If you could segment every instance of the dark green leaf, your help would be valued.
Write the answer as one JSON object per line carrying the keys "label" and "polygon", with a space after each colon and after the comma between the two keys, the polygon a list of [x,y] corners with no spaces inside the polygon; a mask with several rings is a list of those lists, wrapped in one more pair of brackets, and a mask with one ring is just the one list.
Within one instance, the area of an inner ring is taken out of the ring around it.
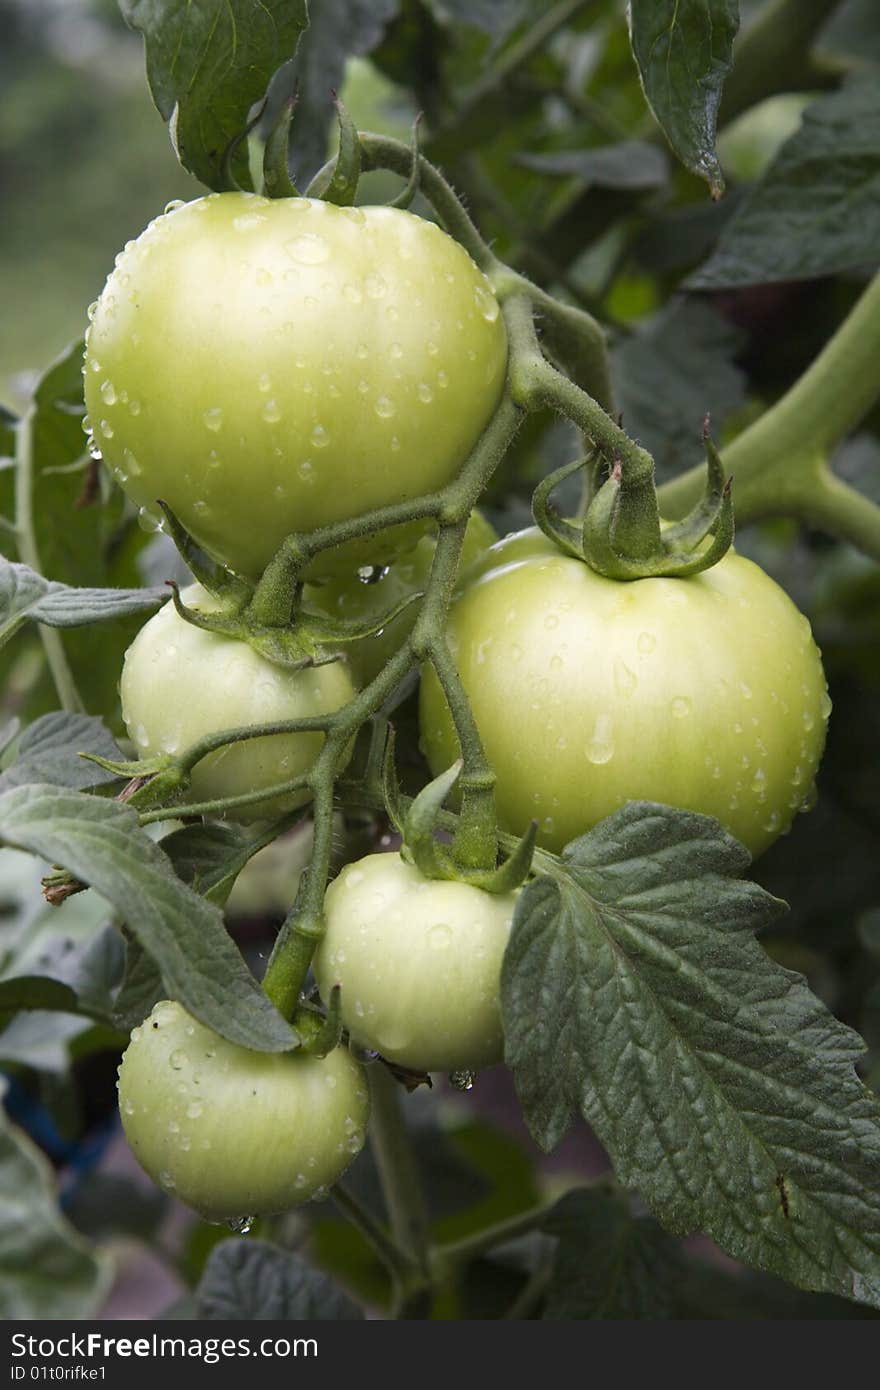
{"label": "dark green leaf", "polygon": [[162,848],[171,860],[179,877],[197,893],[220,905],[224,904],[237,877],[254,852],[252,837],[237,826],[206,823],[186,826],[163,838]]}
{"label": "dark green leaf", "polygon": [[123,980],[113,1005],[113,1022],[122,1032],[129,1032],[147,1017],[156,1003],[166,996],[161,974],[154,960],[142,948],[136,940],[128,940],[126,944],[125,967]]}
{"label": "dark green leaf", "polygon": [[716,123],[723,82],[732,65],[732,44],[738,28],[738,0],[630,0],[629,13],[631,43],[649,105],[671,145],[686,167],[708,182],[714,196],[720,196],[725,184],[715,150]]}
{"label": "dark green leaf", "polygon": [[197,1291],[198,1316],[214,1320],[360,1320],[364,1314],[333,1281],[319,1271],[310,1267],[301,1257],[259,1240],[228,1240],[215,1247],[210,1256]]}
{"label": "dark green leaf", "polygon": [[77,996],[69,986],[49,977],[30,975],[0,980],[0,1014],[37,1009],[72,1013],[76,1012]]}
{"label": "dark green leaf", "polygon": [[100,589],[74,588],[58,582],[47,580],[25,565],[13,563],[0,557],[0,644],[8,640],[28,619],[58,628],[79,626],[140,612],[157,606],[168,597],[168,589]]}
{"label": "dark green leaf", "polygon": [[41,782],[83,790],[113,780],[113,775],[80,755],[87,752],[113,760],[122,756],[113,738],[99,719],[61,711],[40,717],[26,729],[18,745],[14,762],[0,775],[0,792],[28,783]]}
{"label": "dark green leaf", "polygon": [[264,97],[272,74],[296,51],[297,42],[308,21],[304,0],[201,0],[197,5],[171,0],[119,0],[125,21],[144,36],[148,78],[155,104],[171,128],[180,163],[211,189],[222,189],[225,185],[224,161],[229,145],[245,132],[251,107]]}
{"label": "dark green leaf", "polygon": [[679,300],[666,307],[643,331],[623,340],[611,355],[615,392],[627,432],[638,440],[653,454],[660,478],[680,472],[703,459],[702,427],[705,416],[710,414],[713,432],[717,438],[726,418],[746,402],[745,376],[733,361],[742,335],[707,305],[697,300]]}
{"label": "dark green leaf", "polygon": [[840,91],[816,101],[804,111],[802,126],[784,145],[764,176],[745,197],[723,230],[714,253],[687,281],[690,288],[713,289],[810,278],[875,265],[880,244],[880,84],[874,79],[853,80]]}
{"label": "dark green leaf", "polygon": [[585,184],[615,189],[649,189],[663,186],[668,178],[668,161],[663,151],[645,141],[627,140],[614,145],[542,154],[523,154],[518,160],[523,166],[538,172],[561,176],[575,176]]}
{"label": "dark green leaf", "polygon": [[168,1210],[168,1198],[159,1188],[141,1186],[134,1179],[113,1173],[89,1172],[81,1177],[65,1205],[65,1214],[73,1226],[82,1234],[92,1239],[130,1235],[144,1242],[155,1238],[158,1227]]}
{"label": "dark green leaf", "polygon": [[6,1123],[0,1106],[0,1295],[0,1317],[4,1320],[85,1319],[96,1316],[111,1278],[111,1269],[65,1221],[58,1210],[49,1165],[33,1144],[21,1132]]}
{"label": "dark green leaf", "polygon": [[532,1133],[548,1148],[560,1139],[579,1110],[607,1148],[620,1181],[641,1191],[658,1218],[677,1233],[703,1229],[731,1255],[806,1288],[834,1292],[880,1307],[880,1109],[853,1070],[864,1045],[811,995],[803,978],[773,964],[754,936],[780,913],[781,903],[739,876],[748,865],[748,854],[712,820],[648,803],[631,803],[564,851],[560,873],[534,880],[521,894],[502,976],[507,1055]]}
{"label": "dark green leaf", "polygon": [[680,1246],[651,1217],[634,1217],[625,1198],[597,1191],[573,1190],[559,1201],[542,1224],[542,1230],[559,1237],[544,1314],[548,1320],[658,1320],[672,1317],[672,1301],[684,1264]]}
{"label": "dark green leaf", "polygon": [[367,53],[381,40],[386,25],[398,12],[399,0],[322,0],[311,6],[309,27],[300,44],[292,68],[298,99],[292,127],[292,156],[296,178],[301,188],[325,160],[333,111],[333,93],[341,87],[347,58]]}
{"label": "dark green leaf", "polygon": [[162,850],[139,829],[136,813],[122,804],[40,785],[12,789],[0,796],[0,835],[8,843],[35,853],[70,870],[106,898],[122,915],[139,942],[160,967],[168,993],[204,1023],[232,1041],[257,1050],[284,1051],[295,1045],[295,1035],[256,983],[225,930],[220,912],[179,881]]}

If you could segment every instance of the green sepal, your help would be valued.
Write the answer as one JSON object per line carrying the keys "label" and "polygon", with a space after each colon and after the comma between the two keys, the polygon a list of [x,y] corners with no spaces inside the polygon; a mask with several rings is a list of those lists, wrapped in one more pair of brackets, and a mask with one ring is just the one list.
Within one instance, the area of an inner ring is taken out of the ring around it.
{"label": "green sepal", "polygon": [[409,209],[419,191],[421,182],[421,162],[419,128],[423,116],[420,112],[413,123],[411,136],[412,166],[406,185],[399,195],[389,202],[389,206],[405,210]]}
{"label": "green sepal", "polygon": [[578,559],[583,559],[583,542],[581,529],[563,517],[551,504],[551,497],[556,488],[572,474],[588,466],[592,459],[592,455],[574,460],[550,473],[535,488],[532,498],[532,515],[540,530],[564,552]]}
{"label": "green sepal", "polygon": [[258,106],[243,130],[238,133],[229,143],[223,153],[221,168],[221,175],[222,191],[251,191],[242,189],[235,176],[234,169],[235,157],[242,143],[246,141],[261,120],[265,112],[269,97],[265,97]]}
{"label": "green sepal", "polygon": [[463,763],[459,760],[425,787],[413,801],[404,819],[402,857],[417,867],[426,878],[461,882],[494,894],[511,892],[522,884],[530,873],[537,832],[537,822],[533,821],[510,857],[500,866],[484,869],[466,867],[457,862],[452,848],[437,839],[435,833],[444,802],[461,773]]}
{"label": "green sepal", "polygon": [[402,806],[400,789],[396,769],[395,751],[396,743],[396,733],[392,725],[388,725],[385,738],[384,754],[382,760],[382,787],[384,803],[390,823],[399,834],[403,835],[405,816]]}
{"label": "green sepal", "polygon": [[157,498],[157,504],[165,519],[165,530],[173,542],[184,563],[198,582],[215,596],[229,602],[230,606],[237,605],[242,606],[251,599],[252,586],[212,559],[197,543],[164,500]]}
{"label": "green sepal", "polygon": [[319,172],[308,187],[306,196],[318,198],[338,206],[351,206],[355,203],[362,167],[362,151],[358,131],[347,109],[339,99],[335,97],[334,101],[339,127],[339,146],[336,160],[330,168]]}
{"label": "green sepal", "polygon": [[303,1040],[301,1050],[310,1055],[320,1058],[325,1057],[339,1045],[342,1039],[343,1029],[341,1009],[341,990],[338,984],[332,988],[328,1003],[326,1018],[307,1006],[301,1006],[294,1015],[293,1024]]}
{"label": "green sepal", "polygon": [[276,121],[267,139],[263,156],[263,190],[265,195],[272,198],[296,197],[300,195],[290,175],[289,162],[290,128],[297,101],[296,95],[292,95],[283,103]]}

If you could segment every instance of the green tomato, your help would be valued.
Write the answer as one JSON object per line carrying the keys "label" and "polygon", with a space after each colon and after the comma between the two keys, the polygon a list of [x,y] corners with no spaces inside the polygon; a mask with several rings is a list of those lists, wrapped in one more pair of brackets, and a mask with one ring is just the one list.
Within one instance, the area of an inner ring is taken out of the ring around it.
{"label": "green tomato", "polygon": [[340,984],[342,1017],[353,1040],[401,1066],[418,1071],[450,1071],[483,1067],[502,1060],[503,1044],[499,998],[501,965],[512,922],[517,893],[495,895],[461,882],[430,880],[395,853],[370,855],[344,868],[328,889],[325,901],[326,930],[312,964],[322,997],[328,1001],[333,987]]}
{"label": "green tomato", "polygon": [[[355,573],[307,586],[303,595],[306,608],[331,617],[361,621],[379,618],[409,596],[425,590],[435,552],[436,538],[432,535],[422,537],[416,546],[402,554],[377,579],[367,575],[366,582]],[[399,614],[377,633],[358,641],[344,644],[343,650],[358,688],[362,688],[381,672],[412,630],[420,607],[415,602]],[[489,522],[478,512],[473,512],[468,522],[461,554],[460,572],[465,578],[473,564],[479,564],[497,536]]]}
{"label": "green tomato", "polygon": [[[336,711],[349,701],[355,692],[345,662],[292,670],[273,664],[244,642],[201,629],[181,618],[169,602],[144,625],[126,653],[120,684],[123,719],[140,757],[181,753],[204,736],[254,724],[307,717]],[[202,801],[266,790],[308,771],[323,743],[323,733],[276,734],[230,744],[202,759],[192,771],[191,799]],[[279,815],[309,800],[307,791],[273,797],[229,811],[229,818],[245,822]],[[192,585],[181,594],[186,605],[213,612],[220,605],[198,585]]]}
{"label": "green tomato", "polygon": [[[756,565],[732,552],[710,570],[689,578],[650,578],[629,582],[609,580],[564,554],[535,530],[508,538],[493,549],[495,565],[467,589],[450,613],[450,640],[497,783],[498,812],[503,828],[518,834],[536,817],[540,843],[557,851],[630,800],[650,800],[714,816],[756,856],[789,827],[796,812],[807,803],[822,752],[830,706],[821,661],[807,622],[782,589]],[[431,768],[438,774],[458,757],[458,745],[444,697],[431,670],[424,671],[421,687],[421,738]]]}
{"label": "green tomato", "polygon": [[119,1106],[126,1137],[139,1163],[160,1187],[174,1194],[210,1221],[231,1221],[284,1211],[301,1204],[336,1182],[363,1145],[369,1114],[369,1099],[364,1071],[345,1048],[337,1048],[321,1060],[303,1053],[270,1054],[254,1052],[221,1038],[174,1002],[162,1001],[133,1033],[119,1070]]}
{"label": "green tomato", "polygon": [[[120,256],[94,309],[87,340],[85,397],[91,429],[105,459],[130,498],[147,510],[163,499],[207,552],[234,570],[256,579],[287,535],[337,522],[441,488],[454,477],[496,409],[506,373],[507,343],[503,320],[488,281],[459,244],[431,222],[391,207],[342,208],[310,198],[275,199],[229,191],[203,197],[158,217]],[[382,545],[412,544],[421,528],[406,527],[392,538],[328,555],[317,571],[338,572],[381,554]]]}

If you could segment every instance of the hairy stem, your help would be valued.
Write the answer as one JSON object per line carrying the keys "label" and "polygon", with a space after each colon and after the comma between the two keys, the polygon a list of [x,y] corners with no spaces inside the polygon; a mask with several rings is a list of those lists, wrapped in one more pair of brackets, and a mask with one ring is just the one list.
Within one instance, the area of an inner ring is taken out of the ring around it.
{"label": "hairy stem", "polygon": [[411,1263],[416,1277],[395,1281],[395,1314],[402,1317],[417,1316],[423,1311],[430,1291],[429,1262],[429,1218],[417,1164],[404,1119],[399,1087],[385,1066],[378,1062],[368,1069],[372,1105],[371,1112],[370,1141],[381,1183],[394,1241]]}

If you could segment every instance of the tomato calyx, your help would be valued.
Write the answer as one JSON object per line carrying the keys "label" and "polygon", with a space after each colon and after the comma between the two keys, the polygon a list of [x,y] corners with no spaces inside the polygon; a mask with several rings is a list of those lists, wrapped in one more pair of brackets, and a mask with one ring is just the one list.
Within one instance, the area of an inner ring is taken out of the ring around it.
{"label": "tomato calyx", "polygon": [[362,153],[359,134],[350,114],[345,106],[334,94],[334,102],[339,128],[339,144],[336,159],[330,167],[320,170],[307,189],[306,196],[318,198],[342,207],[355,205],[362,164]]}
{"label": "tomato calyx", "polygon": [[344,1031],[342,1019],[341,1000],[341,989],[337,984],[331,991],[324,1014],[309,1004],[303,1003],[295,1012],[292,1025],[301,1039],[300,1048],[306,1054],[320,1058],[327,1056],[341,1043]]}
{"label": "tomato calyx", "polygon": [[537,821],[532,822],[507,859],[499,865],[482,868],[463,865],[457,860],[453,850],[437,838],[436,833],[444,802],[461,775],[463,762],[458,761],[428,784],[411,803],[404,815],[401,811],[400,798],[393,766],[393,740],[389,738],[383,774],[383,785],[390,819],[402,835],[401,857],[418,868],[425,878],[461,882],[494,894],[510,893],[523,884],[530,874],[537,833]]}
{"label": "tomato calyx", "polygon": [[[661,521],[653,471],[641,473],[628,469],[618,457],[612,460],[606,481],[599,483],[598,473],[605,461],[593,455],[573,461],[547,476],[534,492],[532,514],[539,528],[566,553],[581,560],[607,578],[624,581],[653,577],[686,577],[705,571],[721,560],[731,546],[735,530],[730,478],[725,477],[722,460],[711,438],[707,416],[702,431],[708,469],[703,496],[688,515],[674,525]],[[584,467],[593,469],[593,484],[582,524],[578,525],[562,517],[551,504],[551,494],[563,480]]]}

